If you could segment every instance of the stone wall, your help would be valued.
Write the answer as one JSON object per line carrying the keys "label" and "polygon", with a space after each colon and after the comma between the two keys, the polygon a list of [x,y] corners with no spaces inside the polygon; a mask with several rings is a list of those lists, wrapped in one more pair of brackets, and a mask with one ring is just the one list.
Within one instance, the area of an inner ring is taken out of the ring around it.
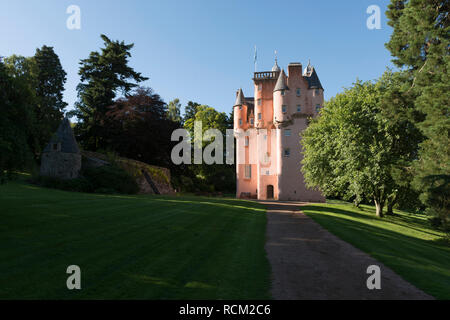
{"label": "stone wall", "polygon": [[78,178],[81,168],[81,155],[74,153],[51,152],[47,153],[43,153],[42,155],[40,173],[43,176],[45,176],[63,179],[71,179]]}

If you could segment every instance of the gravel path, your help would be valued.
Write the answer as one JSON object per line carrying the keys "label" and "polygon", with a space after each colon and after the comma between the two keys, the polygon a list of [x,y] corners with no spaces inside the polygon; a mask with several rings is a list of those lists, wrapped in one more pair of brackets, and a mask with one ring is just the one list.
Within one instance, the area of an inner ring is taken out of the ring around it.
{"label": "gravel path", "polygon": [[[404,280],[390,269],[358,249],[334,236],[300,211],[300,207],[306,204],[289,202],[264,202],[267,206],[268,223],[267,230],[266,250],[272,269],[272,295],[274,299],[289,300],[312,299],[425,299],[433,299],[431,297]],[[369,265],[378,265],[381,269],[381,290],[369,290],[366,285],[369,276],[366,272]]]}

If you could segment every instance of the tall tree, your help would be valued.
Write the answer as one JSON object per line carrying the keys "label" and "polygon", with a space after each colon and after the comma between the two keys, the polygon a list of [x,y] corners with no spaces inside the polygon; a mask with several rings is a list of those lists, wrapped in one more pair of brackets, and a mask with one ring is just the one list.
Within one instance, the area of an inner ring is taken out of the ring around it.
{"label": "tall tree", "polygon": [[2,61],[0,61],[0,112],[2,116],[0,118],[0,183],[4,182],[6,178],[10,177],[14,171],[24,169],[30,166],[32,162],[32,151],[34,146],[33,137],[33,132],[35,124],[34,114],[32,105],[33,95],[28,83],[21,78],[16,78],[12,77],[8,74],[7,69]]}
{"label": "tall tree", "polygon": [[200,104],[195,102],[189,101],[185,108],[184,121],[185,122],[190,119],[196,118],[195,117],[197,112],[199,107],[200,107]]}
{"label": "tall tree", "polygon": [[75,111],[70,114],[75,115],[80,121],[76,131],[84,147],[90,149],[95,150],[107,147],[104,137],[106,134],[102,124],[105,120],[105,115],[108,110],[108,106],[112,106],[117,95],[128,96],[132,89],[138,86],[139,83],[148,79],[129,66],[130,51],[134,46],[134,44],[125,44],[124,42],[112,41],[105,35],[101,35],[104,45],[100,52],[91,52],[89,58],[81,60],[79,74],[81,78],[81,83],[77,86],[79,100],[75,106]]}
{"label": "tall tree", "polygon": [[174,122],[182,123],[181,122],[181,110],[180,112],[181,107],[180,100],[177,98],[170,102],[169,101],[167,115],[168,119]]}
{"label": "tall tree", "polygon": [[36,116],[39,127],[40,137],[39,135],[40,145],[43,147],[48,141],[50,137],[55,131],[62,120],[67,103],[63,101],[64,86],[67,80],[65,72],[61,64],[58,56],[54,51],[53,47],[44,46],[42,48],[38,48],[33,58],[35,64],[34,75],[36,88],[35,89],[37,100]]}
{"label": "tall tree", "polygon": [[314,120],[308,128],[302,133],[302,141],[304,158],[302,170],[305,176],[305,180],[310,187],[318,187],[327,195],[341,194],[346,199],[355,198],[359,201],[364,198],[372,199],[375,203],[377,216],[382,217],[385,204],[393,201],[402,190],[393,175],[393,169],[404,168],[404,163],[410,161],[417,152],[417,140],[412,141],[415,134],[415,129],[402,121],[392,122],[382,113],[383,105],[387,103],[386,96],[390,97],[389,93],[393,84],[393,75],[388,72],[377,83],[367,82],[357,82],[350,88],[330,100],[322,111],[320,117]]}
{"label": "tall tree", "polygon": [[[450,21],[449,16],[450,2],[445,0],[391,0],[387,13],[389,20],[388,24],[394,29],[390,40],[386,45],[394,58],[393,62],[407,72],[413,79],[409,89],[415,96],[414,112],[422,114],[422,118],[415,119],[418,127],[422,132],[426,139],[421,143],[418,158],[415,164],[415,176],[414,183],[417,189],[422,192],[421,198],[423,202],[430,206],[431,213],[439,211],[440,205],[433,206],[429,198],[437,198],[432,194],[434,190],[446,190],[447,203],[450,196],[447,188],[442,188],[450,178],[450,120],[449,116],[450,98],[450,80],[449,73],[450,59],[449,55],[450,51]],[[449,217],[448,209],[443,219],[448,221]],[[427,183],[432,180],[433,184]]]}
{"label": "tall tree", "polygon": [[48,141],[57,128],[63,117],[64,110],[67,105],[63,100],[63,93],[66,80],[66,73],[63,69],[59,59],[52,47],[44,46],[36,50],[36,54],[32,57],[26,57],[14,55],[5,59],[6,68],[9,74],[14,78],[18,79],[31,90],[33,97],[33,101],[29,101],[33,108],[36,119],[36,126],[34,134],[37,144],[33,151],[37,156]]}

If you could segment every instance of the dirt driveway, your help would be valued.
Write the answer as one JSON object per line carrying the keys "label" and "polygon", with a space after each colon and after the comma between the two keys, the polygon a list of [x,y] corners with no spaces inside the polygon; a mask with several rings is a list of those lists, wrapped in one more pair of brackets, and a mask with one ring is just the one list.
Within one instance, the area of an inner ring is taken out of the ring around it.
{"label": "dirt driveway", "polygon": [[[304,204],[289,202],[263,202],[267,207],[268,222],[267,231],[266,250],[272,269],[272,295],[274,299],[290,300],[305,299],[431,299],[433,298],[413,286],[378,261],[328,232],[310,218],[299,211]],[[366,272],[369,265],[378,265],[381,269],[381,290],[368,290],[366,283],[369,276]]]}

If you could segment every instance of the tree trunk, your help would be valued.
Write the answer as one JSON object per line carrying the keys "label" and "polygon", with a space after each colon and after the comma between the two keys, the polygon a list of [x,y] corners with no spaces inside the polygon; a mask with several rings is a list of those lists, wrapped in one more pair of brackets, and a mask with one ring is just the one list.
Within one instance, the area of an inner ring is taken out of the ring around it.
{"label": "tree trunk", "polygon": [[384,203],[382,201],[375,199],[374,202],[375,200],[376,212],[376,216],[380,218],[384,217],[383,212]]}
{"label": "tree trunk", "polygon": [[393,201],[389,201],[387,205],[387,208],[386,215],[394,215],[393,210],[394,203]]}

